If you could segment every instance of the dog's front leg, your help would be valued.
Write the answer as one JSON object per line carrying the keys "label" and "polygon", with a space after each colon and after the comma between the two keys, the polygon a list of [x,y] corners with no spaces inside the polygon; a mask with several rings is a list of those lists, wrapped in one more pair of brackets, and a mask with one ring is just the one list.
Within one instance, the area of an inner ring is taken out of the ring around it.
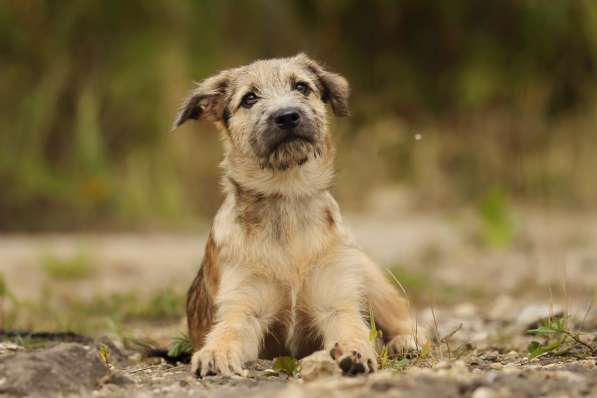
{"label": "dog's front leg", "polygon": [[208,334],[204,346],[192,356],[192,372],[198,376],[242,374],[242,367],[245,362],[257,359],[264,335],[275,316],[280,302],[280,295],[274,284],[260,278],[252,277],[240,279],[238,275],[224,275],[216,301],[217,311],[215,324]]}
{"label": "dog's front leg", "polygon": [[329,258],[320,266],[314,269],[305,286],[303,301],[306,311],[311,314],[312,325],[322,338],[324,347],[337,362],[344,374],[349,375],[373,372],[377,367],[376,354],[373,346],[369,339],[369,330],[363,316],[364,296],[364,278],[360,264],[362,256],[358,251],[351,248],[343,248]]}

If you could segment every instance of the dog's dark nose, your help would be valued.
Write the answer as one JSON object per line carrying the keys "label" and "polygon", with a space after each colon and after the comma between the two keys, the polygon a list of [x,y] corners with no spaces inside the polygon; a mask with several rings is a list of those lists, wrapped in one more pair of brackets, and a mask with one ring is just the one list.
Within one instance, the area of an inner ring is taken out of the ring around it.
{"label": "dog's dark nose", "polygon": [[277,127],[284,130],[295,128],[300,124],[301,117],[299,112],[294,108],[285,108],[275,112],[272,116]]}

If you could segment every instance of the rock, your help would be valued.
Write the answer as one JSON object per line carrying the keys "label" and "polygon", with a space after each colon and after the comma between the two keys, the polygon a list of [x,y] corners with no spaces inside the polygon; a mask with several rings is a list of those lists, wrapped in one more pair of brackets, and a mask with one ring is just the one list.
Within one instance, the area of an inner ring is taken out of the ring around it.
{"label": "rock", "polygon": [[327,351],[318,351],[304,358],[300,362],[301,369],[300,373],[303,380],[308,381],[314,380],[320,378],[337,375],[341,375],[340,368]]}
{"label": "rock", "polygon": [[23,347],[13,343],[9,342],[0,342],[0,357],[2,356],[11,354],[17,351],[23,350]]}
{"label": "rock", "polygon": [[83,391],[95,389],[99,383],[106,380],[109,376],[109,369],[102,361],[96,349],[76,343],[61,343],[53,347],[30,352],[18,352],[13,355],[0,358],[0,377],[3,381],[0,385],[0,395],[5,394],[12,396],[23,396],[27,395],[38,396],[64,395],[70,393],[79,393]]}
{"label": "rock", "polygon": [[526,329],[536,327],[536,323],[540,321],[549,317],[555,316],[562,313],[563,309],[559,305],[539,304],[531,304],[523,307],[516,318],[516,323],[522,326]]}
{"label": "rock", "polygon": [[451,366],[449,362],[445,360],[442,360],[438,362],[433,366],[436,369],[450,369]]}
{"label": "rock", "polygon": [[473,392],[472,397],[473,398],[498,398],[499,396],[495,391],[490,388],[486,387],[479,387]]}

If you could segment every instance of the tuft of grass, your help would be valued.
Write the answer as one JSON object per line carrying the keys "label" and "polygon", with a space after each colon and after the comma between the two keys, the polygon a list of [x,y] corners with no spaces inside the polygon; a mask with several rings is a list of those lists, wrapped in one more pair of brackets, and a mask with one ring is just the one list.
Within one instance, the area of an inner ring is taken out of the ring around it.
{"label": "tuft of grass", "polygon": [[374,343],[376,342],[378,337],[381,337],[381,330],[378,331],[372,309],[371,308],[369,312],[370,318],[369,316],[370,325],[370,329],[369,338],[370,342]]}
{"label": "tuft of grass", "polygon": [[552,353],[556,355],[564,355],[576,346],[592,355],[597,354],[597,347],[592,346],[581,339],[582,333],[574,331],[568,326],[568,317],[556,317],[546,319],[539,327],[527,331],[528,333],[543,337],[543,342],[533,340],[528,346],[528,353],[529,359],[537,358],[548,353]]}
{"label": "tuft of grass", "polygon": [[[11,328],[15,320],[17,314],[16,311],[18,306],[18,302],[16,298],[9,288],[4,276],[0,271],[0,328]],[[7,304],[12,305],[8,308]]]}
{"label": "tuft of grass", "polygon": [[68,281],[74,281],[88,278],[93,275],[95,269],[89,257],[84,253],[80,253],[71,257],[58,257],[54,255],[47,255],[43,256],[41,265],[45,273],[52,279]]}
{"label": "tuft of grass", "polygon": [[193,350],[192,343],[188,335],[182,334],[178,336],[173,338],[168,351],[168,356],[174,358],[180,357],[184,354],[192,354]]}
{"label": "tuft of grass", "polygon": [[300,370],[299,362],[296,358],[289,356],[284,356],[282,357],[278,357],[274,359],[273,365],[273,369],[286,374],[290,377],[296,377]]}
{"label": "tuft of grass", "polygon": [[100,358],[105,365],[109,365],[110,363],[110,351],[108,346],[104,344],[101,344],[98,349]]}

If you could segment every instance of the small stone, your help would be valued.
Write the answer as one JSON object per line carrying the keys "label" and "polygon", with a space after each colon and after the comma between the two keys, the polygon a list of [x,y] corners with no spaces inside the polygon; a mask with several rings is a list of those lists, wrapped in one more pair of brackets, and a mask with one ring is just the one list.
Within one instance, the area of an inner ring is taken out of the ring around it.
{"label": "small stone", "polygon": [[490,368],[495,370],[499,370],[503,368],[504,365],[501,363],[498,362],[490,364]]}
{"label": "small stone", "polygon": [[473,392],[472,397],[473,398],[496,398],[500,396],[493,390],[487,387],[479,387]]}
{"label": "small stone", "polygon": [[341,371],[338,365],[331,357],[328,351],[316,351],[316,352],[302,359],[300,362],[301,369],[300,374],[303,380],[309,381],[325,377],[328,377],[341,374]]}
{"label": "small stone", "polygon": [[263,372],[265,376],[277,376],[279,375],[278,371],[277,371],[273,369],[265,369]]}
{"label": "small stone", "polygon": [[519,357],[519,353],[515,351],[510,351],[504,356],[508,359],[515,359]]}
{"label": "small stone", "polygon": [[594,369],[596,367],[596,363],[595,360],[581,360],[577,362],[577,364],[584,368],[590,369]]}
{"label": "small stone", "polygon": [[441,361],[440,361],[436,364],[433,367],[436,369],[450,369],[451,366],[450,363],[444,360],[443,360]]}
{"label": "small stone", "polygon": [[0,353],[3,351],[16,351],[24,349],[23,347],[14,343],[10,342],[3,342],[1,343],[0,344]]}

